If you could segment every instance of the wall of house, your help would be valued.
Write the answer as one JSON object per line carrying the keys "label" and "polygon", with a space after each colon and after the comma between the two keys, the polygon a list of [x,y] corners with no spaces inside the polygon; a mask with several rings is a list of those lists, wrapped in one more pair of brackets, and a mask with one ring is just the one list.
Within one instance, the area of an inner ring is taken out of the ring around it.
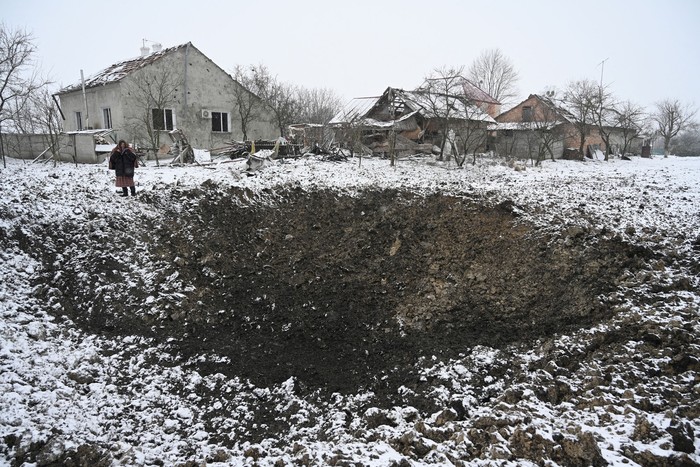
{"label": "wall of house", "polygon": [[[496,152],[503,156],[524,159],[536,158],[538,153],[539,142],[534,132],[528,131],[514,131],[499,131],[496,140]],[[552,143],[551,148],[555,158],[561,158],[565,147],[564,139],[557,137]],[[551,158],[548,152],[545,157],[547,159]]]}
{"label": "wall of house", "polygon": [[485,107],[484,111],[490,116],[495,119],[501,112],[502,104],[489,103],[484,106]]}
{"label": "wall of house", "polygon": [[[112,128],[119,130],[123,127],[123,113],[120,83],[111,83],[106,85],[89,88],[85,91],[85,100],[81,91],[60,95],[61,108],[66,119],[63,122],[63,130],[67,132],[78,131],[76,113],[81,111],[83,123],[83,129],[106,129],[103,108],[110,108],[112,116]],[[86,121],[86,100],[87,102],[87,112],[89,119]]]}
{"label": "wall of house", "polygon": [[[112,113],[112,125],[118,138],[147,147],[151,145],[145,136],[143,125],[138,125],[139,115],[144,111],[143,106],[130,92],[141,73],[159,73],[170,72],[180,81],[171,103],[165,106],[174,110],[176,128],[182,130],[193,147],[201,149],[210,149],[243,137],[233,91],[240,84],[192,45],[178,48],[143,68],[128,75],[118,82],[86,89],[89,117],[89,126],[93,128],[103,128],[102,109],[109,106]],[[81,90],[60,95],[61,106],[66,118],[63,131],[77,131],[75,112],[83,112],[83,124],[85,129],[85,106]],[[269,113],[265,113],[257,120],[248,124],[248,139],[274,139],[280,134],[270,122]],[[211,118],[204,118],[201,111],[205,110],[229,113],[229,132],[213,132]],[[160,134],[160,144],[173,144],[166,131]]]}
{"label": "wall of house", "polygon": [[494,118],[500,123],[513,123],[522,122],[523,108],[527,106],[533,108],[537,107],[538,101],[537,97],[531,96],[530,97],[516,106],[509,110],[499,115]]}
{"label": "wall of house", "polygon": [[[232,140],[241,140],[243,135],[237,110],[234,91],[236,87],[240,86],[232,77],[196,49],[190,48],[189,52],[182,50],[178,59],[183,65],[187,54],[187,65],[186,96],[184,92],[180,102],[185,121],[178,122],[178,127],[184,131],[192,145],[199,148],[210,148],[220,146]],[[270,117],[269,113],[265,113],[261,119],[248,123],[248,139],[273,139],[280,135],[275,127],[269,123]],[[229,133],[212,132],[212,119],[202,117],[202,109],[217,112],[227,112],[229,116]]]}
{"label": "wall of house", "polygon": [[[565,148],[571,148],[578,149],[580,145],[580,136],[573,124],[566,124],[566,137],[564,143]],[[589,145],[598,146],[603,151],[605,151],[605,145],[598,129],[592,126],[589,133],[584,140],[584,153]]]}

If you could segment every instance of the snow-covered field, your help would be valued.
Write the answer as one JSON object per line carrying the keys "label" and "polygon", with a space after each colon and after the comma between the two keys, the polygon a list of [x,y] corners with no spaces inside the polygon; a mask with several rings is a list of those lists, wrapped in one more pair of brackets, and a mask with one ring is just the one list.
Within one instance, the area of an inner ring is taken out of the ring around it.
{"label": "snow-covered field", "polygon": [[[237,465],[537,465],[536,458],[581,460],[577,465],[661,465],[674,462],[700,464],[700,298],[697,259],[700,254],[700,158],[665,158],[601,161],[545,161],[542,167],[518,171],[490,159],[461,170],[423,158],[401,160],[393,169],[386,160],[372,159],[326,162],[314,157],[278,162],[247,177],[244,161],[219,160],[202,166],[174,167],[149,164],[136,174],[139,192],[185,190],[207,183],[245,187],[256,193],[283,186],[312,190],[327,187],[351,196],[359,190],[401,187],[418,193],[475,194],[495,204],[510,199],[524,220],[551,231],[608,232],[628,242],[649,247],[667,259],[620,283],[620,302],[610,320],[595,327],[559,336],[521,353],[480,347],[456,361],[437,361],[425,370],[425,377],[434,379],[434,398],[445,402],[446,411],[422,415],[411,407],[357,411],[373,394],[337,395],[332,401],[312,401],[296,396],[294,378],[276,387],[263,388],[221,375],[203,376],[177,365],[153,365],[153,361],[172,361],[165,349],[150,346],[146,339],[130,335],[117,340],[86,334],[67,321],[57,322],[59,302],[41,299],[33,280],[44,266],[25,240],[42,231],[39,226],[84,223],[99,237],[105,218],[126,223],[135,211],[157,219],[159,214],[138,198],[118,198],[106,165],[36,164],[9,158],[0,178],[0,464],[9,465],[22,458],[27,466],[62,462],[81,446],[98,447],[91,459],[93,465],[176,465],[192,460],[212,466]],[[241,428],[259,399],[276,402],[281,413],[289,413],[291,429],[282,438],[250,443]],[[606,350],[606,337],[632,324],[648,330],[648,339],[631,339]],[[218,442],[223,433],[209,433],[200,417],[215,412],[231,446]],[[518,376],[491,377],[474,385],[486,368],[508,365]],[[222,393],[219,406],[201,407],[199,393],[208,388]],[[457,418],[448,405],[458,398],[469,415]],[[665,353],[667,339],[680,339],[673,354]],[[563,361],[577,357],[580,365],[564,369]]]}

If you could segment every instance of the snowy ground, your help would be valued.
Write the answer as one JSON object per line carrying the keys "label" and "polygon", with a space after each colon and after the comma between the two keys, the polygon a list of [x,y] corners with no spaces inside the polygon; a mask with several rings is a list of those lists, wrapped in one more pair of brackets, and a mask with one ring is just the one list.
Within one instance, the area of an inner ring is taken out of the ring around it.
{"label": "snowy ground", "polygon": [[[216,375],[205,377],[176,365],[152,363],[173,361],[166,349],[151,347],[145,338],[128,336],[115,340],[82,332],[67,321],[57,322],[59,300],[42,300],[33,281],[46,265],[28,246],[41,227],[65,223],[89,225],[93,235],[100,236],[106,218],[128,225],[129,214],[137,211],[156,220],[159,214],[137,198],[116,197],[111,175],[104,165],[37,164],[11,159],[0,172],[0,456],[0,465],[47,465],[81,453],[94,465],[177,465],[191,460],[216,465],[439,465],[537,465],[537,459],[569,465],[661,465],[675,462],[700,463],[700,320],[700,299],[697,258],[700,253],[700,158],[659,158],[628,161],[545,161],[542,167],[518,171],[490,159],[460,170],[423,158],[403,160],[393,169],[386,160],[373,159],[327,162],[310,157],[277,163],[247,177],[243,161],[220,160],[197,167],[157,167],[151,162],[136,172],[139,192],[185,191],[205,183],[243,187],[260,194],[286,185],[310,191],[327,187],[351,196],[359,190],[400,187],[419,193],[473,194],[495,203],[511,200],[522,217],[545,230],[564,232],[609,232],[628,242],[652,248],[665,259],[649,265],[648,270],[621,282],[614,314],[607,323],[551,339],[522,352],[477,347],[462,359],[426,365],[425,377],[434,381],[434,398],[445,402],[445,411],[421,415],[412,406],[364,410],[372,394],[337,395],[330,401],[311,401],[296,395],[294,378],[276,387],[261,388],[243,380]],[[272,401],[292,422],[284,439],[250,443],[241,428],[258,400]],[[217,425],[233,441],[228,448],[217,441],[222,433],[209,433],[200,417],[218,413]],[[645,331],[607,347],[607,339],[633,325]],[[202,408],[199,394],[205,390],[221,392],[221,402]],[[501,366],[511,371],[480,381],[483,370]],[[448,408],[456,400],[469,409],[466,416]],[[577,366],[565,366],[573,358]]]}

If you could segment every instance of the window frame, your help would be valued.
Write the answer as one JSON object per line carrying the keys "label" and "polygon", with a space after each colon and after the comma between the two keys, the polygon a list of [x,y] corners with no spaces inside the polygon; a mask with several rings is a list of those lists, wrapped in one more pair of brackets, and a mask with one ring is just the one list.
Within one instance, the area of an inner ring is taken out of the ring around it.
{"label": "window frame", "polygon": [[[175,110],[171,108],[164,108],[160,109],[156,108],[152,108],[151,113],[153,129],[157,131],[171,131],[176,129],[176,125]],[[157,117],[156,112],[162,113],[162,121]],[[159,124],[156,123],[158,120]]]}
{"label": "window frame", "polygon": [[113,127],[111,108],[107,107],[106,107],[102,109],[103,127],[105,129],[112,129]]}
{"label": "window frame", "polygon": [[82,112],[80,111],[76,111],[75,113],[76,123],[76,127],[77,131],[83,131],[83,125],[82,116]]}
{"label": "window frame", "polygon": [[[211,131],[214,133],[230,133],[230,121],[229,112],[217,111],[211,111],[211,121],[212,119]],[[219,122],[219,128],[216,130],[214,126],[217,121]],[[219,116],[218,121],[215,117],[215,114]]]}

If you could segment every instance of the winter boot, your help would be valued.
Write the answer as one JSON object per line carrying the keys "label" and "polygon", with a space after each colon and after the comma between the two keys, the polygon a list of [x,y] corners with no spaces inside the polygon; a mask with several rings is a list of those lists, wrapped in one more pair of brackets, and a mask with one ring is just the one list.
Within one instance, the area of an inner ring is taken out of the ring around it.
{"label": "winter boot", "polygon": [[130,188],[131,194],[131,196],[136,196],[136,190],[135,186],[131,186]]}
{"label": "winter boot", "polygon": [[122,191],[120,195],[120,196],[124,197],[128,196],[128,188],[126,187],[122,187]]}

